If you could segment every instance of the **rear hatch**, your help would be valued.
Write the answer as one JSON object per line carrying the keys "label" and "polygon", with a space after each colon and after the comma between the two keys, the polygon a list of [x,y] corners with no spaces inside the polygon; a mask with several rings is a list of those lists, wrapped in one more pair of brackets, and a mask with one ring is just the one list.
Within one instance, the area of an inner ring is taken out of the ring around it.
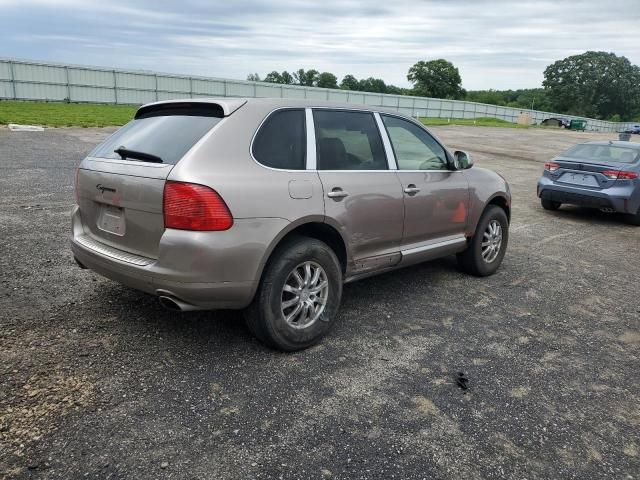
{"label": "rear hatch", "polygon": [[94,150],[81,164],[77,171],[76,192],[84,233],[95,240],[121,250],[149,258],[157,258],[160,240],[164,230],[163,207],[163,192],[166,180],[174,166],[192,149],[197,148],[198,142],[227,115],[245,102],[230,110],[229,106],[212,103],[182,102],[153,104],[138,109],[135,119],[116,132]]}

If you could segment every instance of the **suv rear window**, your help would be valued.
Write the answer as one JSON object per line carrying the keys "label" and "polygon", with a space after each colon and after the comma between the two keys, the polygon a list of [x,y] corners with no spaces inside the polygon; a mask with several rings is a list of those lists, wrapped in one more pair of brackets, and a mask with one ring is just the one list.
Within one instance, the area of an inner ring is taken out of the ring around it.
{"label": "suv rear window", "polygon": [[303,170],[306,166],[306,146],[305,123],[305,114],[303,109],[278,110],[270,115],[260,128],[253,143],[252,152],[256,160],[263,165],[273,168],[293,170]]}
{"label": "suv rear window", "polygon": [[221,118],[210,116],[176,115],[164,115],[135,119],[124,126],[93,151],[89,156],[111,159],[121,159],[120,155],[113,151],[122,146],[129,150],[133,150],[150,154],[160,157],[165,164],[176,164],[196,142],[202,138],[210,129],[220,122]]}

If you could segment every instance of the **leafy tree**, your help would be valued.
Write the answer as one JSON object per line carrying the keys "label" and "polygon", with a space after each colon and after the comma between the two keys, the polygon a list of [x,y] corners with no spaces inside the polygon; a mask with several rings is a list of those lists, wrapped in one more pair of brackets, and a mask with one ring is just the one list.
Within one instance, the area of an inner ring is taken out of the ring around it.
{"label": "leafy tree", "polygon": [[293,76],[288,72],[284,71],[280,73],[276,71],[273,71],[267,75],[264,80],[266,82],[282,84],[293,84],[294,80]]}
{"label": "leafy tree", "polygon": [[328,88],[338,88],[337,77],[333,74],[329,72],[323,72],[318,75],[316,85],[317,87]]}
{"label": "leafy tree", "polygon": [[281,79],[283,84],[292,84],[294,83],[294,79],[292,75],[287,71],[283,71],[281,74]]}
{"label": "leafy tree", "polygon": [[408,89],[399,87],[392,85],[387,85],[386,88],[386,92],[384,92],[388,94],[403,95],[413,95],[412,91]]}
{"label": "leafy tree", "polygon": [[470,91],[466,92],[465,100],[474,102],[525,109],[531,109],[547,111],[551,111],[552,107],[549,101],[546,91],[542,88],[533,88],[531,89],[505,90],[491,90]]}
{"label": "leafy tree", "polygon": [[305,72],[302,68],[293,73],[294,80],[298,85],[307,86],[312,86],[316,85],[318,77],[319,72],[314,69],[309,70]]}
{"label": "leafy tree", "polygon": [[340,88],[346,90],[354,90],[354,91],[359,89],[359,82],[356,78],[356,77],[350,74],[347,74],[342,80],[341,85],[340,83]]}
{"label": "leafy tree", "polygon": [[260,77],[258,73],[252,73],[247,76],[247,81],[261,81]]}
{"label": "leafy tree", "polygon": [[368,77],[370,78],[360,80],[358,90],[367,92],[382,93],[386,93],[387,88],[385,82],[381,79],[377,79],[372,77]]}
{"label": "leafy tree", "polygon": [[553,63],[545,69],[543,85],[555,110],[560,112],[599,118],[609,118],[616,114],[625,120],[640,112],[640,68],[632,63],[625,57],[619,57],[612,53],[588,51],[582,54],[571,56]]}
{"label": "leafy tree", "polygon": [[462,98],[465,93],[461,86],[461,78],[458,70],[452,63],[442,59],[428,61],[419,61],[410,68],[408,72],[407,79],[414,84],[414,90],[417,95],[439,98],[449,98],[453,99]]}
{"label": "leafy tree", "polygon": [[282,75],[278,72],[276,71],[272,71],[272,72],[266,75],[264,79],[265,82],[274,83],[283,83]]}

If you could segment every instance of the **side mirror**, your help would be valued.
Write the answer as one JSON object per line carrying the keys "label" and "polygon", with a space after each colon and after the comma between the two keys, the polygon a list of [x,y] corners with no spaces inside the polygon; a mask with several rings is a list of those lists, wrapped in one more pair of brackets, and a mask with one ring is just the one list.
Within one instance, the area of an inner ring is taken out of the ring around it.
{"label": "side mirror", "polygon": [[473,161],[470,154],[466,152],[462,151],[454,151],[454,162],[456,170],[462,170],[471,168],[473,165]]}

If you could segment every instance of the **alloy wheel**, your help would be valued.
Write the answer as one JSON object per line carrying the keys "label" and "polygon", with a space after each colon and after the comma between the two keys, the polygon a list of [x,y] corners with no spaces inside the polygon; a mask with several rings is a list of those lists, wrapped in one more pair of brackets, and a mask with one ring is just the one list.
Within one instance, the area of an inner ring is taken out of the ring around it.
{"label": "alloy wheel", "polygon": [[292,327],[298,329],[306,328],[312,325],[320,318],[326,307],[329,290],[329,285],[327,275],[323,268],[317,262],[307,261],[295,267],[288,276],[283,287],[281,295],[281,312],[287,324]]}
{"label": "alloy wheel", "polygon": [[489,222],[483,234],[482,249],[482,258],[487,263],[492,263],[497,257],[500,252],[502,241],[502,226],[496,219]]}

